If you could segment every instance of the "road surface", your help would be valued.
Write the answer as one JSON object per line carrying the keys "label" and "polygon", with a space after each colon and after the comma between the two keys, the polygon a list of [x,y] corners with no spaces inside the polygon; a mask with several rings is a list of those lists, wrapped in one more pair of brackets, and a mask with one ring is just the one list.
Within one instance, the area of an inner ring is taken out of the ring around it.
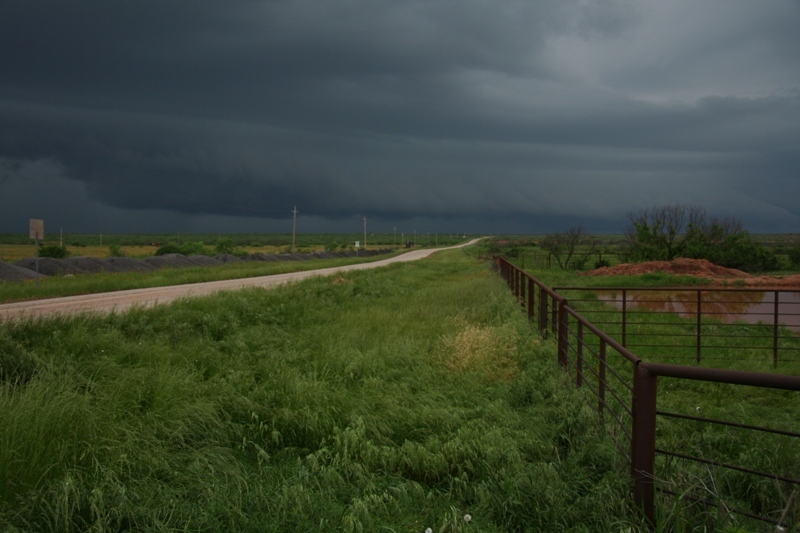
{"label": "road surface", "polygon": [[463,247],[479,242],[479,238],[467,243],[449,248],[443,248],[415,250],[394,257],[372,262],[283,274],[161,287],[146,288],[21,302],[0,305],[0,321],[7,321],[38,317],[55,314],[71,314],[81,312],[105,313],[114,311],[119,312],[134,307],[147,307],[171,302],[176,299],[213,294],[213,293],[251,287],[271,288],[288,283],[314,277],[327,276],[348,271],[375,268],[398,262],[414,261],[425,258],[440,250]]}

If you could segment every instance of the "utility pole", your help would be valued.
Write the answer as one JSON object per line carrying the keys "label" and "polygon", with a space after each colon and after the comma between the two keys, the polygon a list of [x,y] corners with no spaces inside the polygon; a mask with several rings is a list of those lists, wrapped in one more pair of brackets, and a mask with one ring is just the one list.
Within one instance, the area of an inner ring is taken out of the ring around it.
{"label": "utility pole", "polygon": [[295,205],[292,212],[293,214],[293,219],[292,240],[292,253],[296,252],[295,251],[295,244],[296,224],[296,220],[298,212],[296,206],[297,205]]}
{"label": "utility pole", "polygon": [[365,216],[363,217],[364,229],[364,247],[366,250],[367,242],[367,217]]}

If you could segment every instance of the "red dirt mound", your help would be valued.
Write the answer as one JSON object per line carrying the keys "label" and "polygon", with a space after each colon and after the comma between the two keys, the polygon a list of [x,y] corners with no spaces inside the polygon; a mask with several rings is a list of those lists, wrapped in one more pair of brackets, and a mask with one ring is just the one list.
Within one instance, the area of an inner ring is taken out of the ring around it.
{"label": "red dirt mound", "polygon": [[687,275],[706,278],[746,278],[750,275],[739,270],[722,267],[705,260],[698,259],[678,258],[672,261],[658,261],[629,264],[622,264],[611,267],[604,267],[584,273],[590,276],[636,275],[654,272],[664,272],[679,275]]}
{"label": "red dirt mound", "polygon": [[636,275],[652,272],[664,272],[679,275],[686,275],[709,279],[721,285],[741,285],[749,287],[778,288],[800,288],[800,275],[794,275],[781,277],[771,276],[753,276],[740,270],[722,267],[705,260],[678,258],[672,261],[659,261],[629,264],[622,264],[612,267],[604,267],[584,273],[584,275],[593,276]]}

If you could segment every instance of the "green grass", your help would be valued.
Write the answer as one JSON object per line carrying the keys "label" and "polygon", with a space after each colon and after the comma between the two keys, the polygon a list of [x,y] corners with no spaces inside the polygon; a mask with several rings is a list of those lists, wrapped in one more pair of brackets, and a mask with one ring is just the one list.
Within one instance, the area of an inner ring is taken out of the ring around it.
{"label": "green grass", "polygon": [[149,272],[100,273],[69,276],[54,276],[40,279],[38,283],[34,280],[13,282],[0,280],[0,303],[40,299],[132,289],[195,283],[270,275],[341,266],[358,263],[374,262],[398,255],[399,252],[366,258],[316,259],[304,261],[264,262],[251,262],[233,263],[210,267],[165,268]]}
{"label": "green grass", "polygon": [[271,290],[250,289],[107,316],[42,319],[0,326],[0,531],[425,531],[639,531],[627,508],[628,482],[594,416],[556,368],[553,344],[538,340],[499,277],[458,250],[425,261],[307,281]]}

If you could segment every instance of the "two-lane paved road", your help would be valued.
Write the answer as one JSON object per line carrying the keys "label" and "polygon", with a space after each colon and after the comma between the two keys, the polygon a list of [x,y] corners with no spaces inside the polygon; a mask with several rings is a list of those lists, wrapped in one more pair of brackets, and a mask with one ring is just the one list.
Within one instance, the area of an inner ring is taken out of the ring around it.
{"label": "two-lane paved road", "polygon": [[[435,252],[449,248],[416,250],[397,256],[373,262],[321,269],[274,275],[162,287],[145,288],[94,294],[37,300],[0,305],[0,321],[14,320],[27,317],[37,317],[54,314],[68,314],[80,312],[99,312],[123,311],[134,306],[146,307],[170,302],[180,298],[206,295],[222,291],[234,290],[249,287],[271,288],[280,285],[317,276],[325,276],[348,271],[375,268],[398,262],[415,261],[429,256]],[[467,243],[450,248],[458,248],[474,244],[481,239],[476,239]]]}

